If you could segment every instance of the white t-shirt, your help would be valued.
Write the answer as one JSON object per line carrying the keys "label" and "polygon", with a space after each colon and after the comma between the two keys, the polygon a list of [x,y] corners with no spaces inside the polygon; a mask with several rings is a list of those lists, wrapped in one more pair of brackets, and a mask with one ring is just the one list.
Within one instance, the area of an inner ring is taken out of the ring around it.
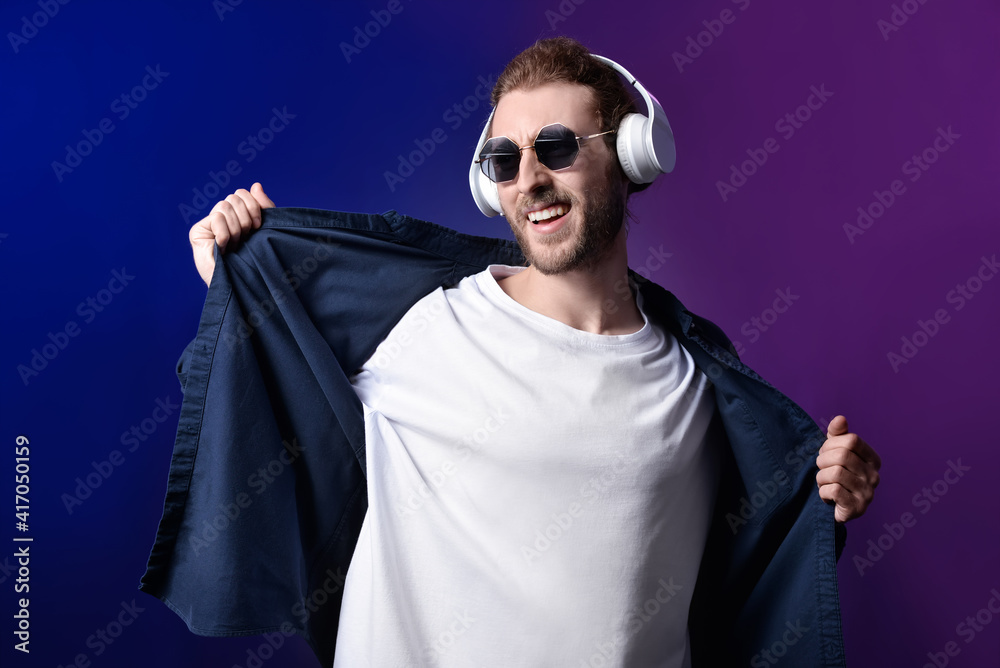
{"label": "white t-shirt", "polygon": [[346,579],[334,665],[338,667],[487,666],[491,667],[688,666],[687,617],[717,488],[716,446],[706,437],[715,406],[709,380],[670,334],[646,322],[640,331],[625,335],[599,335],[581,331],[528,309],[506,295],[496,280],[522,269],[495,265],[447,290],[437,289],[413,306],[352,381],[365,407],[369,506]]}

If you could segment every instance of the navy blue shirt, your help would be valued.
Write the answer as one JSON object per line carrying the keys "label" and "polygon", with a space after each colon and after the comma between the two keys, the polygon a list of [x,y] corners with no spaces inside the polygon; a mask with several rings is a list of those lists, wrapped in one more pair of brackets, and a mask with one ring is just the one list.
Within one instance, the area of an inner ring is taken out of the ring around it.
{"label": "navy blue shirt", "polygon": [[[363,409],[349,381],[406,311],[425,294],[496,264],[525,264],[514,242],[466,235],[392,212],[374,215],[295,208],[264,209],[263,224],[235,253],[219,256],[196,337],[183,353],[177,369],[184,392],[162,519],[140,588],[164,601],[197,634],[213,636],[249,635],[293,628],[304,635],[324,665],[332,664],[344,581],[367,507]],[[671,293],[635,274],[649,320],[673,334],[712,381],[718,410],[716,426],[726,443],[719,492],[691,606],[689,625],[693,666],[770,665],[777,659],[794,666],[844,666],[836,567],[846,533],[817,493],[815,457],[826,436],[801,409],[738,359],[730,342],[716,325],[687,311]]]}

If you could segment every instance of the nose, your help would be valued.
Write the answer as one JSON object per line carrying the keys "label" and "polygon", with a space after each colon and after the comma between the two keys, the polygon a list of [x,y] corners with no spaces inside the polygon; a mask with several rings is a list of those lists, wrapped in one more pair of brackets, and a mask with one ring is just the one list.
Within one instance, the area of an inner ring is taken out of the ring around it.
{"label": "nose", "polygon": [[521,151],[521,158],[516,183],[518,190],[522,195],[529,195],[541,187],[551,185],[551,171],[539,162],[533,148],[529,148]]}

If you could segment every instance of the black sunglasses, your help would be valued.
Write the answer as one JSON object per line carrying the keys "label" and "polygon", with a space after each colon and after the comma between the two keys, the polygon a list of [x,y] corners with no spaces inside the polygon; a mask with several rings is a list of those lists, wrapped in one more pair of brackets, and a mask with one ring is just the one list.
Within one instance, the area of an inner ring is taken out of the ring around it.
{"label": "black sunglasses", "polygon": [[559,170],[567,168],[572,165],[580,150],[580,142],[614,132],[607,131],[585,136],[578,136],[571,130],[560,123],[556,123],[541,127],[532,145],[519,147],[510,139],[504,136],[491,138],[484,145],[477,161],[486,177],[497,183],[506,182],[515,178],[519,170],[521,151],[533,148],[539,162],[550,170]]}

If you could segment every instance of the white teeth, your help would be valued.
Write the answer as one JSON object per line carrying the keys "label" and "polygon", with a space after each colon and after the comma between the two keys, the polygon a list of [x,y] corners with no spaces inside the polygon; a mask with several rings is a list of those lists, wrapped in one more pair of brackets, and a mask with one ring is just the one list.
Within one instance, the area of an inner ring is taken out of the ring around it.
{"label": "white teeth", "polygon": [[557,216],[565,215],[567,208],[561,205],[557,205],[542,210],[530,212],[527,215],[529,221],[534,222],[542,221]]}

